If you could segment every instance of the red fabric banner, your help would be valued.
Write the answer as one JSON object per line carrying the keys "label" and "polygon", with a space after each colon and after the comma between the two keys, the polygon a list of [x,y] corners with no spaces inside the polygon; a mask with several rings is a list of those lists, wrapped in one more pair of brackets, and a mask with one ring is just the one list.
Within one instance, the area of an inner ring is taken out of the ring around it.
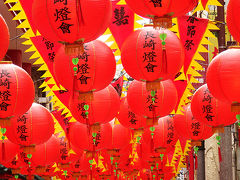
{"label": "red fabric banner", "polygon": [[192,16],[183,16],[178,18],[178,21],[180,38],[185,48],[185,52],[184,71],[185,75],[186,73],[196,52],[202,39],[204,34],[206,31],[208,23],[208,19],[197,18]]}
{"label": "red fabric banner", "polygon": [[116,90],[120,97],[121,97],[123,85],[123,76],[122,76],[118,78],[115,82],[111,84]]}
{"label": "red fabric banner", "polygon": [[120,1],[118,0],[113,0],[112,3],[112,12],[113,10],[112,21],[110,27],[111,32],[115,39],[117,44],[118,44],[119,49],[121,49],[121,47],[124,41],[134,30],[134,12],[126,5],[118,5],[116,4]]}

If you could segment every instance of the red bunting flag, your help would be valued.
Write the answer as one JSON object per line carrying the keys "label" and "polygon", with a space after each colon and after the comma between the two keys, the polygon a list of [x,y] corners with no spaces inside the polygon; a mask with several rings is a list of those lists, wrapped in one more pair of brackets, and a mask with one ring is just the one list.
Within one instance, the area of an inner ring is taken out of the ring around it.
{"label": "red bunting flag", "polygon": [[185,48],[185,55],[184,70],[185,75],[193,58],[206,31],[208,24],[208,19],[198,18],[191,16],[183,16],[178,18],[179,30],[180,38]]}

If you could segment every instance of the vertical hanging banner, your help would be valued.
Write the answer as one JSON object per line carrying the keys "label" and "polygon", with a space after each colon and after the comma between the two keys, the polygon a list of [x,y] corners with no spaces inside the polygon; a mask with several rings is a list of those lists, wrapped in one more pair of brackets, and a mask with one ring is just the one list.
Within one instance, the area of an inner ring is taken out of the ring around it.
{"label": "vertical hanging banner", "polygon": [[123,85],[123,74],[122,76],[118,78],[115,82],[111,84],[116,90],[120,97],[121,97]]}
{"label": "vertical hanging banner", "polygon": [[[183,16],[178,18],[178,22],[179,26],[178,25],[179,30],[180,38],[183,44],[185,49],[185,53],[184,70],[185,75],[187,75],[186,73],[196,52],[205,33],[207,29],[208,23],[209,20],[207,19],[198,18],[191,16]],[[190,79],[189,75],[188,78]]]}
{"label": "vertical hanging banner", "polygon": [[112,32],[113,37],[114,37],[119,48],[121,49],[121,47],[124,41],[134,30],[134,12],[125,4],[119,4],[119,0],[112,0],[112,10],[113,12],[112,19],[110,27],[110,31]]}

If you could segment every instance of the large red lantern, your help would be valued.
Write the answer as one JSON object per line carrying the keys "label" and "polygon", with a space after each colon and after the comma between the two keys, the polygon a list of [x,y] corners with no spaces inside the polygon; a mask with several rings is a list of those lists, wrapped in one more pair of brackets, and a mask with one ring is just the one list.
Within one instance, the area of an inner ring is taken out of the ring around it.
{"label": "large red lantern", "polygon": [[24,114],[31,106],[34,100],[35,92],[34,85],[32,80],[30,76],[21,68],[15,65],[8,61],[1,61],[0,64],[0,120],[3,124],[7,122],[10,118],[18,116]]}
{"label": "large red lantern", "polygon": [[116,69],[116,62],[113,54],[111,49],[104,43],[98,40],[97,40],[84,44],[85,51],[81,54],[76,56],[67,56],[64,51],[63,45],[59,50],[55,58],[54,65],[54,72],[58,82],[64,87],[69,90],[73,90],[83,92],[93,91],[97,91],[102,89],[106,87],[110,84],[114,77]]}
{"label": "large red lantern", "polygon": [[135,130],[142,129],[147,126],[146,122],[146,118],[140,115],[138,115],[131,110],[129,106],[127,101],[127,97],[125,97],[121,99],[119,114],[118,113],[117,117],[120,123],[124,126],[128,128],[134,129]]}
{"label": "large red lantern", "polygon": [[87,126],[87,125],[76,122],[70,126],[69,135],[69,139],[71,143],[74,147],[87,151],[94,151],[100,150],[104,148],[108,148],[111,144],[112,128],[110,124],[108,123],[100,125],[100,129],[96,131],[89,130]]}
{"label": "large red lantern", "polygon": [[169,30],[164,29],[156,30],[149,28],[144,29],[135,31],[126,39],[122,47],[121,51],[122,63],[127,73],[133,78],[140,81],[157,81],[169,79],[174,77],[178,73],[182,66],[185,58],[184,53],[184,49],[182,44],[180,40],[174,33]]}
{"label": "large red lantern", "polygon": [[224,126],[226,126],[232,124],[237,121],[236,120],[236,113],[231,112],[231,104],[221,101],[213,97],[211,93],[210,93],[208,89],[207,84],[205,84],[198,89],[193,96],[191,104],[191,109],[194,117],[201,122],[213,127],[213,129],[220,130],[222,130]]}
{"label": "large red lantern", "polygon": [[218,99],[223,101],[227,101],[232,104],[232,111],[240,112],[240,97],[239,93],[240,85],[239,83],[237,83],[240,77],[240,70],[239,72],[240,64],[240,49],[229,49],[217,55],[209,65],[206,78],[209,90],[214,97]]}
{"label": "large red lantern", "polygon": [[7,131],[6,130],[6,135],[10,141],[11,141],[16,144],[18,144],[28,149],[34,147],[45,142],[51,137],[54,132],[54,122],[53,118],[51,114],[46,108],[39,104],[33,103],[30,109],[24,114],[20,116],[11,119],[11,126],[6,127]]}
{"label": "large red lantern", "polygon": [[58,138],[54,135],[52,135],[52,137],[46,142],[42,144],[38,145],[35,147],[35,151],[32,153],[32,157],[31,159],[32,165],[37,166],[45,166],[52,165],[55,163],[53,162],[58,162],[60,155],[60,143]]}
{"label": "large red lantern", "polygon": [[100,35],[104,33],[110,23],[112,10],[111,9],[111,4],[110,0],[86,0],[82,1],[78,0],[68,1],[67,0],[61,1],[50,1],[34,0],[32,11],[33,13],[33,18],[35,25],[41,34],[46,38],[50,40],[63,43],[69,47],[69,43],[71,48],[67,50],[67,53],[70,52],[79,52],[78,45],[84,42],[88,42],[97,39]]}
{"label": "large red lantern", "polygon": [[5,21],[1,15],[0,16],[0,48],[1,46],[0,51],[0,61],[2,60],[6,53],[8,49],[9,43],[9,32],[8,27]]}
{"label": "large red lantern", "polygon": [[184,115],[178,115],[180,114],[175,115],[173,119],[175,128],[179,135],[192,140],[192,142],[197,144],[198,146],[199,144],[199,142],[208,138],[212,136],[213,134],[212,128],[194,118],[191,111],[191,107],[189,105],[186,109],[186,112],[185,110]]}
{"label": "large red lantern", "polygon": [[198,4],[198,0],[181,0],[183,1],[175,0],[148,0],[150,1],[142,0],[125,0],[128,5],[133,11],[141,16],[153,19],[157,24],[163,27],[168,27],[172,25],[173,24],[167,25],[169,24],[166,25],[167,22],[171,23],[171,21],[166,20],[172,17],[182,16],[189,12],[190,11]]}
{"label": "large red lantern", "polygon": [[177,97],[178,99],[177,91],[172,81],[170,80],[169,80],[158,82],[160,85],[160,89],[151,91],[147,91],[146,87],[146,83],[134,80],[130,85],[128,92],[127,98],[129,105],[133,112],[134,112],[140,115],[144,115],[147,118],[149,118],[148,124],[154,124],[158,117],[162,117],[167,115],[170,114],[175,107],[177,103]]}
{"label": "large red lantern", "polygon": [[239,15],[240,1],[238,0],[230,0],[228,4],[227,9],[226,19],[229,32],[230,32],[234,39],[236,39],[239,43],[240,41],[240,37],[239,33],[240,29],[240,22],[238,17]]}
{"label": "large red lantern", "polygon": [[69,102],[69,108],[73,116],[80,122],[85,124],[90,125],[105,123],[110,121],[116,116],[119,109],[120,103],[119,95],[118,94],[114,88],[110,85],[104,89],[97,92],[93,92],[93,99],[88,99],[86,100],[79,98],[79,93],[75,92],[73,92],[73,94]]}

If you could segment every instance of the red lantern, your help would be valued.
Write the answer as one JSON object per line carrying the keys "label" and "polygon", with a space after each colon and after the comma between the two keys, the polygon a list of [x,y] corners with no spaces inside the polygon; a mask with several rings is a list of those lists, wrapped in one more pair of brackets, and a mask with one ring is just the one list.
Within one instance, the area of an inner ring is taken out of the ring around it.
{"label": "red lantern", "polygon": [[73,143],[74,147],[76,147],[83,150],[90,151],[96,151],[104,148],[108,148],[109,147],[111,143],[112,129],[111,125],[109,123],[103,124],[101,125],[99,130],[97,131],[92,131],[88,129],[87,125],[76,122],[70,126],[69,135],[69,139],[72,145]]}
{"label": "red lantern", "polygon": [[31,106],[34,100],[35,91],[33,82],[30,76],[21,68],[15,65],[8,61],[1,61],[0,64],[0,120],[2,124],[6,124],[7,120],[15,116],[15,117],[21,115],[27,111]]}
{"label": "red lantern", "polygon": [[227,9],[226,20],[229,32],[230,32],[234,39],[236,39],[239,43],[240,41],[240,37],[239,33],[240,29],[240,22],[238,17],[239,15],[240,1],[238,0],[230,0],[228,4]]}
{"label": "red lantern", "polygon": [[130,85],[128,92],[127,98],[129,105],[133,112],[134,112],[140,115],[145,115],[143,116],[147,117],[151,119],[146,124],[151,125],[157,122],[157,117],[162,117],[167,115],[172,112],[172,111],[175,107],[177,103],[177,97],[178,99],[177,91],[172,81],[170,80],[165,80],[167,81],[163,81],[159,82],[160,86],[160,89],[158,90],[151,91],[147,91],[146,86],[144,82],[137,81],[133,81]]}
{"label": "red lantern", "polygon": [[[126,39],[122,47],[121,53],[122,61],[124,68],[129,75],[135,79],[140,81],[157,81],[169,79],[174,77],[178,73],[182,66],[185,58],[183,45],[178,37],[174,33],[169,30],[163,29],[157,30],[146,28],[144,29],[135,31]],[[162,40],[159,38],[162,37]]]}
{"label": "red lantern", "polygon": [[182,1],[176,0],[152,0],[148,1],[144,0],[138,1],[140,0],[126,0],[126,2],[131,9],[136,13],[141,16],[153,19],[159,23],[160,23],[160,26],[166,27],[166,23],[164,23],[166,18],[181,16],[185,15],[187,13],[193,9],[198,3],[198,1],[196,0],[180,0]]}
{"label": "red lantern", "polygon": [[220,101],[212,96],[208,89],[207,84],[205,84],[198,89],[193,96],[191,104],[191,109],[194,117],[201,122],[213,127],[213,129],[220,130],[222,130],[224,126],[226,126],[232,124],[236,121],[236,117],[235,119],[236,113],[231,113],[231,104],[224,102]]}
{"label": "red lantern", "polygon": [[174,148],[178,138],[178,136],[174,127],[173,121],[171,117],[167,116],[166,116],[164,117],[163,117],[158,120],[158,124],[152,127],[148,128],[145,129],[143,135],[143,140],[147,143],[152,146],[152,149],[157,152],[165,152],[168,148],[168,150]]}
{"label": "red lantern", "polygon": [[33,103],[32,106],[26,113],[21,116],[16,117],[11,119],[11,126],[5,128],[7,129],[6,134],[9,140],[16,144],[27,147],[28,148],[34,147],[45,142],[51,137],[54,132],[54,122],[51,114],[46,108],[39,104]]}
{"label": "red lantern", "polygon": [[121,99],[119,114],[117,116],[118,119],[121,124],[125,127],[130,128],[135,130],[142,129],[147,126],[146,123],[146,118],[145,118],[142,116],[135,114],[130,108],[127,101],[127,97],[125,97]]}
{"label": "red lantern", "polygon": [[3,141],[5,142],[3,143],[2,141],[2,148],[0,148],[0,160],[1,164],[10,163],[14,158],[18,152],[19,150],[19,146],[13,143],[7,139]]}
{"label": "red lantern", "polygon": [[116,115],[119,109],[120,103],[119,95],[118,94],[114,88],[110,85],[104,89],[97,92],[93,92],[93,99],[89,100],[84,100],[80,98],[79,97],[79,93],[74,92],[73,96],[70,99],[69,104],[69,108],[72,114],[79,122],[89,125],[99,124],[108,122],[112,120]]}
{"label": "red lantern", "polygon": [[202,140],[204,140],[212,136],[213,134],[212,128],[194,118],[192,114],[190,106],[189,105],[184,113],[184,115],[178,115],[180,114],[175,115],[173,119],[175,128],[180,136],[182,136],[192,140],[192,142],[196,142],[199,146],[199,142]]}
{"label": "red lantern", "polygon": [[71,48],[78,49],[77,45],[83,42],[88,42],[97,39],[100,35],[104,33],[110,23],[111,19],[112,12],[111,7],[111,2],[108,0],[88,0],[82,1],[78,0],[70,1],[51,1],[49,0],[45,1],[39,0],[35,0],[33,4],[32,13],[33,11],[33,19],[37,28],[42,35],[49,40],[60,42],[62,42],[67,45],[72,42]]}
{"label": "red lantern", "polygon": [[76,56],[68,56],[65,54],[63,45],[59,50],[55,58],[54,65],[54,72],[56,76],[58,82],[64,87],[69,90],[74,90],[82,92],[95,91],[101,90],[109,85],[114,77],[116,69],[116,62],[113,54],[111,49],[105,44],[98,40],[96,40],[89,43],[84,44],[85,51],[81,54]]}
{"label": "red lantern", "polygon": [[0,16],[0,36],[1,34],[0,39],[0,61],[2,60],[6,53],[8,49],[9,43],[9,32],[8,27],[5,21],[1,15]]}
{"label": "red lantern", "polygon": [[227,101],[232,104],[232,111],[240,112],[240,97],[239,93],[240,85],[239,83],[237,83],[240,77],[240,60],[239,62],[240,54],[240,49],[229,49],[217,55],[209,65],[206,78],[209,90],[214,97],[218,99],[223,101]]}
{"label": "red lantern", "polygon": [[126,128],[120,124],[117,124],[113,126],[112,133],[112,139],[111,143],[112,141],[111,149],[119,149],[117,150],[123,149],[129,145],[131,138],[131,133],[129,129],[127,128]]}
{"label": "red lantern", "polygon": [[44,144],[38,145],[35,147],[35,151],[32,153],[32,157],[31,159],[32,165],[37,166],[42,166],[53,165],[55,161],[57,163],[60,156],[60,143],[58,137],[57,139],[55,135],[51,135],[53,136],[46,142]]}

